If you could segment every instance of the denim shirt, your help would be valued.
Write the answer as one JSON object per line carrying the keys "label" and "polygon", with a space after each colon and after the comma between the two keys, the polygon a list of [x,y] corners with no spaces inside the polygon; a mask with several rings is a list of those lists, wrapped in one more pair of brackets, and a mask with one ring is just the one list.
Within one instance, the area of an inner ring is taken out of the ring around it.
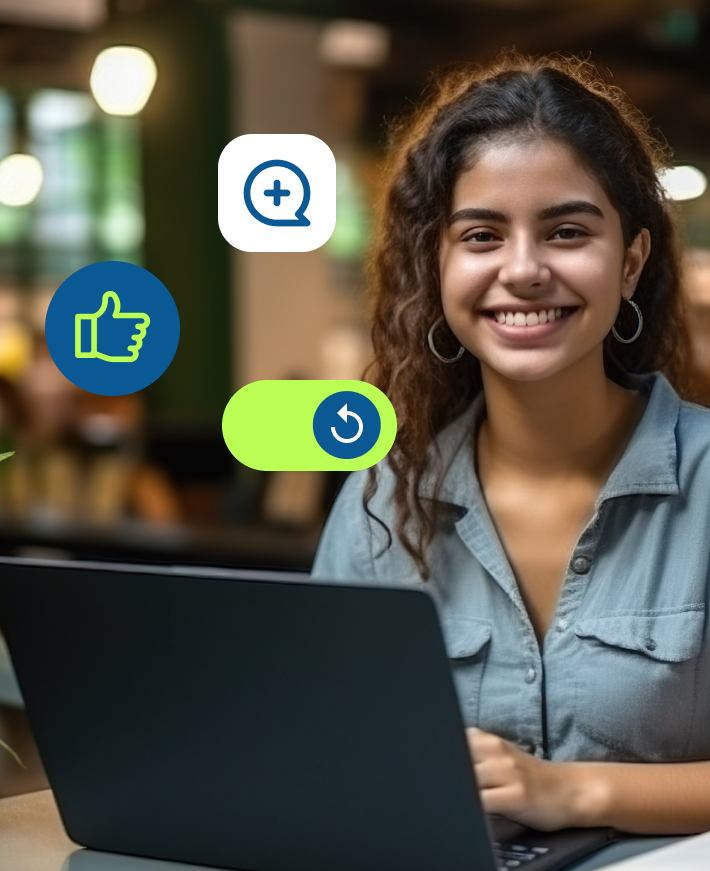
{"label": "denim shirt", "polygon": [[[338,495],[321,536],[311,574],[313,578],[412,586],[429,592],[437,607],[465,724],[496,733],[541,758],[560,760],[652,761],[710,758],[710,649],[706,616],[710,585],[710,410],[681,399],[660,371],[629,377],[632,386],[648,398],[641,418],[596,501],[592,517],[571,552],[554,616],[543,642],[539,644],[507,556],[487,508],[474,467],[475,434],[486,413],[484,395],[480,392],[466,411],[436,437],[446,475],[438,497],[447,507],[428,556],[432,577],[424,583],[396,535],[392,495],[394,477],[385,459],[379,465],[379,488],[369,507],[392,531],[392,545],[386,550],[387,533],[362,510],[362,493],[368,471],[351,473]],[[432,473],[419,488],[424,499],[434,496]]]}

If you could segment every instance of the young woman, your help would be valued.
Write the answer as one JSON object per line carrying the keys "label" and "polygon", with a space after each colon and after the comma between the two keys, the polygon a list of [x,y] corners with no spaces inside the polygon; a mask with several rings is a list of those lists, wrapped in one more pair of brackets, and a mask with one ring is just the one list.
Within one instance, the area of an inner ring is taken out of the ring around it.
{"label": "young woman", "polygon": [[385,462],[347,478],[323,532],[312,574],[322,578],[414,584],[429,590],[437,601],[485,809],[541,829],[604,824],[637,833],[691,833],[710,829],[710,651],[707,617],[710,582],[710,411],[691,402],[684,374],[688,351],[679,285],[677,216],[657,177],[670,163],[671,151],[654,137],[642,115],[588,63],[571,57],[533,58],[509,51],[486,69],[466,67],[442,78],[431,96],[398,131],[393,142],[372,264],[375,382],[391,399],[398,415],[398,438]]}

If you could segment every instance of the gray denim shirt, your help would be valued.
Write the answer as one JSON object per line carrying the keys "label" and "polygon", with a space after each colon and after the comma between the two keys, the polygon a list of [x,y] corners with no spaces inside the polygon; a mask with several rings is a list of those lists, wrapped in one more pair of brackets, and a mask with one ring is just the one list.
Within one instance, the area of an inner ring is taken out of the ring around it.
{"label": "gray denim shirt", "polygon": [[[558,760],[643,760],[710,759],[710,649],[706,616],[710,584],[710,410],[682,400],[662,372],[630,376],[633,387],[649,397],[643,415],[596,502],[594,514],[571,553],[556,610],[543,644],[539,645],[506,554],[485,503],[475,470],[472,437],[485,415],[485,398],[481,392],[467,410],[436,437],[446,471],[439,497],[448,507],[428,556],[432,578],[424,583],[396,536],[392,497],[393,476],[385,459],[378,464],[380,484],[369,508],[392,529],[392,546],[384,551],[387,535],[362,509],[362,493],[367,471],[351,473],[337,497],[320,540],[312,572],[312,578],[413,586],[430,592],[437,606],[465,723],[498,734],[540,757]],[[427,499],[433,495],[431,474],[419,491]]]}

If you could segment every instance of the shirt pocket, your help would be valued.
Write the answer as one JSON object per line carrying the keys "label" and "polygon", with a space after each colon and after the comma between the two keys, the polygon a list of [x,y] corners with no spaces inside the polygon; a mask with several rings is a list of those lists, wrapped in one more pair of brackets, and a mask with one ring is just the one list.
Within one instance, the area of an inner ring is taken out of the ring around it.
{"label": "shirt pocket", "polygon": [[622,760],[669,760],[682,758],[688,745],[695,704],[695,677],[704,635],[705,605],[698,604],[677,609],[633,614],[623,613],[584,619],[573,628],[581,646],[578,650],[579,666],[576,670],[575,724],[580,731],[607,749],[602,758]]}
{"label": "shirt pocket", "polygon": [[491,640],[492,622],[476,618],[449,617],[442,619],[441,623],[449,661],[457,692],[465,727],[478,726],[480,693],[483,674]]}

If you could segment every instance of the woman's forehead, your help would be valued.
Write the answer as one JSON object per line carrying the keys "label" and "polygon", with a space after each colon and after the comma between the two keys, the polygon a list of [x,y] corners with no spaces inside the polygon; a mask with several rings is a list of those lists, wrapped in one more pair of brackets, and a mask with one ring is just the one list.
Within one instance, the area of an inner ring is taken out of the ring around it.
{"label": "woman's forehead", "polygon": [[541,209],[564,201],[585,200],[596,203],[604,214],[608,213],[611,205],[600,183],[571,147],[563,143],[547,139],[530,141],[491,144],[481,150],[472,164],[462,171],[454,185],[452,200],[452,212],[471,206],[483,207],[505,212],[537,214]]}

